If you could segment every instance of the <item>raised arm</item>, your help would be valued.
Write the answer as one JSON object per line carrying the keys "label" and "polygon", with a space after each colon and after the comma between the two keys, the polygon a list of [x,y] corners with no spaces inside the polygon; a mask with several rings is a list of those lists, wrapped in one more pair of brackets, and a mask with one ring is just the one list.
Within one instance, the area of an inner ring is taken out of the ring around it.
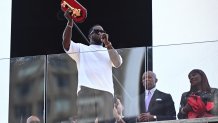
{"label": "raised arm", "polygon": [[108,37],[108,34],[104,34],[106,33],[102,34],[102,41],[107,49],[108,49],[108,54],[109,52],[110,59],[115,67],[118,68],[122,63],[122,59],[118,53],[113,47],[111,43],[108,39],[109,35]]}
{"label": "raised arm", "polygon": [[72,33],[73,21],[70,16],[71,16],[70,13],[70,9],[68,9],[65,13],[64,15],[67,20],[68,20],[67,24],[63,33],[63,38],[62,36],[63,40],[63,45],[64,49],[68,51],[69,49],[72,36]]}

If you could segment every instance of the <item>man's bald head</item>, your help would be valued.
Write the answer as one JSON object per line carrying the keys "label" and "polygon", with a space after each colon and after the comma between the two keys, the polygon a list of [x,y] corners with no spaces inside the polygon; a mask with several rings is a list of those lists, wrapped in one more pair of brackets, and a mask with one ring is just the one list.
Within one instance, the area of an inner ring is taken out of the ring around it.
{"label": "man's bald head", "polygon": [[147,71],[146,73],[145,71],[142,77],[142,82],[144,87],[148,90],[150,90],[155,87],[158,80],[155,73],[151,71]]}
{"label": "man's bald head", "polygon": [[40,119],[36,116],[33,115],[31,116],[27,119],[26,123],[40,123]]}

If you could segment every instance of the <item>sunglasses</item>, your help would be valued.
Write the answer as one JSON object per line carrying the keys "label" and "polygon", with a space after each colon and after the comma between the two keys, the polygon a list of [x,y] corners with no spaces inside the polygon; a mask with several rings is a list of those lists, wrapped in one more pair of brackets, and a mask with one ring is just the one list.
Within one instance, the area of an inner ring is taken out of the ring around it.
{"label": "sunglasses", "polygon": [[30,121],[30,123],[40,123],[40,121]]}
{"label": "sunglasses", "polygon": [[93,29],[91,33],[89,34],[97,33],[95,34],[103,33],[107,33],[103,30],[97,29]]}

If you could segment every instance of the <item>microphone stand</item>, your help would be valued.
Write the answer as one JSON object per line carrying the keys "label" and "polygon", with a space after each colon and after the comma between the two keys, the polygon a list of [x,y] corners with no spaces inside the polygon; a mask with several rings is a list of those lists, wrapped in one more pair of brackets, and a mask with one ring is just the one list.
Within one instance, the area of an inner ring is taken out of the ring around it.
{"label": "microphone stand", "polygon": [[82,36],[86,41],[89,45],[90,43],[89,41],[84,34],[74,21],[73,20],[73,24]]}

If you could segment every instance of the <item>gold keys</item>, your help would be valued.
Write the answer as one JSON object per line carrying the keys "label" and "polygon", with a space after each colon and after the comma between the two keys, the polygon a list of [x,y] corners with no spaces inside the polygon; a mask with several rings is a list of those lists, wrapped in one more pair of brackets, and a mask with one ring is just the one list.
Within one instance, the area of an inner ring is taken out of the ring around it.
{"label": "gold keys", "polygon": [[71,16],[75,17],[76,18],[82,16],[81,9],[78,9],[73,7],[65,1],[62,1],[64,2],[60,5],[63,7],[72,9],[71,10],[72,14]]}

